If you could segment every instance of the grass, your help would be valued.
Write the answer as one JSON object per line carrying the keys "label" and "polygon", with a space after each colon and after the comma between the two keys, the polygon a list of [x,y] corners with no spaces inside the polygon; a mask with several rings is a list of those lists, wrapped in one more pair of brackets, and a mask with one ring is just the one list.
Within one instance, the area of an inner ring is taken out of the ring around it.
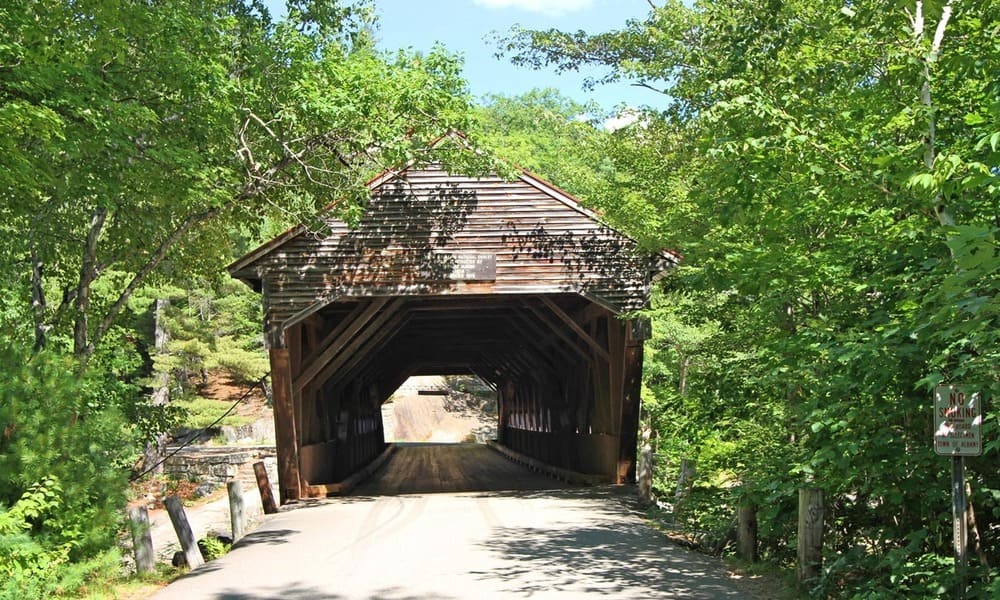
{"label": "grass", "polygon": [[[232,406],[231,402],[206,398],[198,396],[176,400],[173,404],[183,410],[185,415],[182,421],[182,425],[192,429],[200,429],[211,425]],[[254,420],[250,417],[230,414],[215,426],[226,425],[236,427],[248,424]]]}
{"label": "grass", "polygon": [[739,587],[760,599],[775,600],[803,600],[809,597],[807,593],[802,590],[797,581],[795,571],[766,561],[751,563],[730,557],[725,560],[727,568],[731,578],[740,581]]}
{"label": "grass", "polygon": [[[809,596],[798,583],[795,569],[764,560],[754,563],[744,561],[732,556],[723,556],[722,560],[730,578],[737,582],[737,587],[742,591],[760,600],[807,600]],[[672,516],[659,508],[651,506],[645,509],[645,519],[648,524],[662,533],[673,542],[692,551],[701,551],[694,548],[696,544],[691,532],[682,527],[672,523]]]}
{"label": "grass", "polygon": [[135,575],[115,581],[109,581],[96,585],[88,586],[87,590],[78,597],[93,600],[113,599],[120,600],[140,600],[149,598],[181,574],[176,568],[166,564],[158,564],[155,571],[149,574]]}

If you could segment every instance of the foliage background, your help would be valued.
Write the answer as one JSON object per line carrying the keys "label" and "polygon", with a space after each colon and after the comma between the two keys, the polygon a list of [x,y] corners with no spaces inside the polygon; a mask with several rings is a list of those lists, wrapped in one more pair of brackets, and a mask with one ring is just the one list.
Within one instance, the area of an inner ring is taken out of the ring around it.
{"label": "foliage background", "polygon": [[654,338],[648,346],[644,402],[657,442],[659,471],[655,484],[659,497],[672,501],[680,458],[696,459],[700,470],[691,499],[679,517],[693,529],[724,535],[739,504],[759,506],[762,556],[779,565],[794,564],[796,492],[802,486],[821,487],[829,497],[825,570],[810,591],[818,597],[937,598],[952,589],[949,460],[932,454],[931,391],[939,382],[968,384],[987,400],[983,456],[966,460],[980,537],[974,556],[973,596],[990,597],[989,570],[1000,561],[1000,496],[997,392],[1000,189],[1000,89],[995,70],[1000,61],[1000,7],[994,2],[749,2],[664,2],[643,19],[606,33],[512,30],[501,47],[514,62],[538,68],[572,69],[582,63],[604,65],[608,76],[664,90],[669,108],[646,111],[637,123],[602,140],[610,163],[608,185],[592,203],[647,246],[672,248],[685,256],[681,267],[662,282],[653,299]]}
{"label": "foliage background", "polygon": [[[657,450],[656,493],[670,501],[681,458],[696,459],[699,472],[691,497],[674,516],[689,528],[722,536],[739,504],[757,505],[763,559],[784,568],[794,564],[796,491],[800,486],[821,486],[829,497],[824,571],[808,593],[829,598],[938,598],[951,587],[948,461],[931,453],[930,391],[939,383],[967,383],[987,397],[984,454],[967,462],[978,529],[971,594],[986,598],[1000,593],[1000,435],[995,399],[1000,388],[1000,248],[1000,4],[995,0],[880,0],[863,4],[828,0],[664,1],[643,18],[606,33],[512,30],[499,49],[520,65],[570,70],[585,62],[606,66],[607,76],[663,90],[666,109],[645,109],[633,125],[611,133],[580,117],[593,111],[543,89],[518,98],[494,97],[473,108],[455,58],[446,52],[378,54],[371,44],[374,27],[370,4],[293,0],[286,20],[276,24],[257,3],[16,0],[0,11],[0,230],[0,500],[0,570],[7,597],[71,596],[91,579],[113,572],[112,543],[130,465],[169,424],[169,415],[149,403],[149,392],[165,377],[175,397],[196,394],[202,370],[219,367],[250,380],[262,370],[254,295],[216,279],[221,265],[295,221],[308,223],[316,208],[341,197],[333,209],[350,221],[363,209],[361,185],[374,170],[427,157],[427,141],[452,128],[579,196],[648,249],[671,248],[685,259],[653,292],[643,400]],[[154,349],[151,308],[154,299],[170,301],[162,321],[172,341]],[[486,154],[458,167],[475,171],[496,166]]]}

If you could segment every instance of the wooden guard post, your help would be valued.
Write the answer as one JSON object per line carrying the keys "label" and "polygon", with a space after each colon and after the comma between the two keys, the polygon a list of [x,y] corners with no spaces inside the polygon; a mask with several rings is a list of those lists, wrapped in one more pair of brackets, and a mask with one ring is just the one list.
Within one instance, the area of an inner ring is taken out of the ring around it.
{"label": "wooden guard post", "polygon": [[245,505],[241,485],[239,481],[234,480],[227,482],[227,489],[229,501],[232,538],[233,544],[245,535]]}
{"label": "wooden guard post", "polygon": [[263,462],[255,462],[253,467],[262,503],[262,507],[265,514],[273,514],[277,512],[277,508],[270,484],[266,468]]}
{"label": "wooden guard post", "polygon": [[288,348],[275,348],[270,351],[274,413],[276,429],[276,446],[278,462],[278,473],[280,500],[282,504],[296,500],[301,496],[298,448],[298,437],[296,428],[291,369]]}
{"label": "wooden guard post", "polygon": [[742,559],[748,562],[757,562],[758,556],[757,506],[748,504],[738,507],[737,530],[737,555]]}
{"label": "wooden guard post", "polygon": [[171,495],[164,501],[174,529],[182,548],[187,563],[190,568],[194,569],[204,564],[204,560],[188,521],[182,504],[177,495]]}
{"label": "wooden guard post", "polygon": [[137,572],[142,573],[152,573],[155,569],[155,558],[150,531],[150,525],[148,517],[148,512],[145,506],[133,506],[128,509],[128,513]]}
{"label": "wooden guard post", "polygon": [[801,488],[799,492],[798,515],[798,547],[797,552],[798,578],[801,583],[813,582],[819,578],[821,572],[824,516],[824,490],[813,488]]}

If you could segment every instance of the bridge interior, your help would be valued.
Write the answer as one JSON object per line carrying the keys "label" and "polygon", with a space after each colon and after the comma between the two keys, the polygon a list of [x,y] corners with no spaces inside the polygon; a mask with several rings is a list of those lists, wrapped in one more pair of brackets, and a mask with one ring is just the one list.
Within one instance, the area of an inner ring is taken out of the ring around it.
{"label": "bridge interior", "polygon": [[272,350],[279,446],[297,449],[297,456],[279,466],[288,472],[283,480],[299,482],[297,487],[282,488],[283,498],[326,495],[329,484],[338,482],[376,458],[385,447],[380,407],[408,377],[418,375],[476,375],[498,393],[498,441],[512,449],[552,465],[579,472],[608,474],[608,481],[627,481],[634,476],[634,432],[638,416],[639,372],[641,368],[641,328],[578,294],[552,295],[384,297],[341,299],[284,328],[284,348]]}

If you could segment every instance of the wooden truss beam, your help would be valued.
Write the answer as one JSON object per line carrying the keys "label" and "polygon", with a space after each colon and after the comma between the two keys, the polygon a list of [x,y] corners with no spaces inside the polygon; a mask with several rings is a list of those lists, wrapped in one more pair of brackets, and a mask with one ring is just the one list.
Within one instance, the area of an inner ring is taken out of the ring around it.
{"label": "wooden truss beam", "polygon": [[561,339],[573,350],[582,356],[585,360],[589,361],[593,359],[558,323],[554,321],[540,308],[526,301],[525,307],[529,309],[551,332],[555,334]]}
{"label": "wooden truss beam", "polygon": [[554,335],[550,334],[522,311],[515,310],[512,317],[512,322],[517,324],[533,333],[535,335],[527,335],[528,339],[540,340],[539,347],[544,350],[550,343],[556,354],[559,354],[567,363],[571,364],[576,363],[578,358],[582,357],[585,361],[589,361],[593,358],[580,349],[574,344],[572,344],[573,349],[578,353],[579,357],[575,356],[566,350],[552,339]]}
{"label": "wooden truss beam", "polygon": [[579,336],[600,356],[607,362],[611,362],[611,354],[595,340],[571,317],[559,307],[556,303],[549,298],[544,296],[538,296],[541,301],[550,311]]}
{"label": "wooden truss beam", "polygon": [[390,297],[378,297],[366,305],[362,304],[347,316],[325,337],[318,350],[314,353],[295,380],[294,391],[298,395],[324,368],[365,325],[384,306],[389,302]]}
{"label": "wooden truss beam", "polygon": [[[365,318],[363,322],[348,328],[345,332],[343,344],[337,343],[339,352],[331,353],[330,358],[318,367],[314,376],[309,380],[315,379],[322,383],[324,379],[328,378],[358,351],[367,340],[381,329],[389,319],[395,315],[406,302],[406,298],[397,298],[386,304],[384,309],[372,320]],[[309,381],[298,380],[296,384],[296,390],[301,391]],[[359,335],[363,329],[372,331],[369,335]],[[351,336],[346,336],[349,331]]]}
{"label": "wooden truss beam", "polygon": [[324,369],[324,374],[328,373],[331,377],[338,371],[342,371],[338,378],[339,382],[356,375],[356,371],[358,367],[363,365],[363,361],[374,351],[397,334],[406,324],[411,317],[408,311],[402,311],[395,314],[370,335],[357,350],[349,354],[342,354],[329,365],[328,369]]}

